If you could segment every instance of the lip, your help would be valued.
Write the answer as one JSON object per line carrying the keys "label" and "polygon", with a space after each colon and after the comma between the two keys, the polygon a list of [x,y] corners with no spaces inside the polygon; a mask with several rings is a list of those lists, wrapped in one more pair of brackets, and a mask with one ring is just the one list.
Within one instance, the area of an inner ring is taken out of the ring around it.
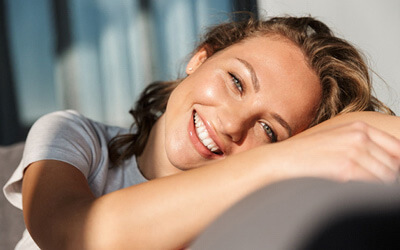
{"label": "lip", "polygon": [[194,147],[199,154],[203,157],[209,159],[217,159],[223,157],[224,154],[218,155],[214,153],[213,153],[205,146],[203,144],[198,137],[195,128],[193,116],[195,112],[197,112],[197,113],[203,121],[205,125],[210,137],[216,144],[220,149],[223,153],[224,152],[223,148],[219,145],[221,145],[218,140],[215,132],[212,128],[208,121],[203,119],[203,117],[196,111],[194,110],[190,118],[189,122],[188,131],[190,139]]}

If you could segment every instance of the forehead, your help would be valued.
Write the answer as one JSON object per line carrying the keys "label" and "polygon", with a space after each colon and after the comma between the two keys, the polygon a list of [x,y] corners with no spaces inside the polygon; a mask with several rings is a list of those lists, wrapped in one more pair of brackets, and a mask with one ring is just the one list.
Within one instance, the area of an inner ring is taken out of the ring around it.
{"label": "forehead", "polygon": [[268,111],[274,111],[284,118],[292,127],[295,131],[307,127],[321,98],[321,88],[318,76],[309,65],[305,56],[299,47],[289,40],[280,36],[272,36],[256,37],[247,39],[227,49],[227,58],[232,57],[239,58],[248,62],[252,66],[260,84],[260,90],[258,95],[254,95],[254,99]]}
{"label": "forehead", "polygon": [[276,64],[282,69],[286,68],[287,64],[294,64],[299,63],[303,66],[306,66],[310,71],[314,71],[308,67],[308,61],[306,57],[300,48],[293,42],[287,38],[280,35],[267,35],[265,36],[258,36],[245,39],[242,41],[227,48],[225,52],[229,54],[234,53],[240,53],[244,56],[246,56],[250,59],[256,60],[259,63],[264,64],[270,62]]}

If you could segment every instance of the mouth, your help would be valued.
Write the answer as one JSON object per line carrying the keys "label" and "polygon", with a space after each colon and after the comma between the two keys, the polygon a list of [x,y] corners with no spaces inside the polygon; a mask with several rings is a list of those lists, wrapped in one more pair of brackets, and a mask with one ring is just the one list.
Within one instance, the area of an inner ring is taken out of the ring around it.
{"label": "mouth", "polygon": [[215,141],[211,138],[207,129],[203,121],[197,113],[198,112],[194,112],[193,116],[193,120],[195,127],[196,134],[202,144],[210,151],[214,154],[218,155],[222,155],[223,154],[222,150],[218,147]]}

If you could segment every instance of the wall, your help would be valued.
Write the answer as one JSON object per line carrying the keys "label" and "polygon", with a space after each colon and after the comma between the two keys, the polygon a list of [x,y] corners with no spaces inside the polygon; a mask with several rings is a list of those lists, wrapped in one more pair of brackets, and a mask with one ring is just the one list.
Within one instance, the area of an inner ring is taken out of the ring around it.
{"label": "wall", "polygon": [[378,74],[373,76],[375,91],[378,98],[388,105],[399,115],[400,113],[400,11],[400,1],[396,0],[384,0],[382,1],[370,0],[264,0],[259,0],[258,2],[261,14],[271,16],[283,14],[300,15],[311,15],[316,17],[328,24],[338,35],[350,41],[363,51],[366,55],[370,62],[371,68]]}

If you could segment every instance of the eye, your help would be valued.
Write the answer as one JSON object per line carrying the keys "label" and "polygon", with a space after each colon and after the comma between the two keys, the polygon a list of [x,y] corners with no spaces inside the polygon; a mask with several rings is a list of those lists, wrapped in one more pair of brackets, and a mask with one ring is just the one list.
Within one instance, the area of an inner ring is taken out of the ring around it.
{"label": "eye", "polygon": [[234,85],[238,90],[241,94],[242,94],[244,90],[243,87],[242,83],[241,82],[234,74],[230,73],[228,74],[231,76],[232,80],[232,82]]}
{"label": "eye", "polygon": [[275,133],[269,125],[263,122],[261,122],[261,124],[265,132],[269,138],[272,143],[277,142],[277,139]]}

